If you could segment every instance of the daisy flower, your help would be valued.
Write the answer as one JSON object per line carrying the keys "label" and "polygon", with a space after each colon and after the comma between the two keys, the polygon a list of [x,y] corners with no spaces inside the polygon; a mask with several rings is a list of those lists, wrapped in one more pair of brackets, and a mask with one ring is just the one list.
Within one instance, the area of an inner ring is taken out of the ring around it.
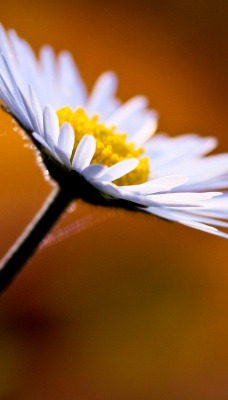
{"label": "daisy flower", "polygon": [[114,73],[106,72],[99,77],[90,93],[87,93],[86,87],[70,54],[65,51],[56,56],[52,48],[48,46],[42,47],[38,59],[29,45],[12,30],[6,32],[1,25],[0,30],[0,96],[4,109],[9,112],[30,137],[38,149],[49,174],[62,189],[71,193],[72,198],[81,198],[92,203],[140,210],[167,220],[178,222],[187,226],[228,238],[227,234],[214,227],[228,227],[228,195],[217,190],[225,189],[228,185],[228,154],[206,155],[216,147],[216,139],[212,137],[201,137],[195,134],[187,134],[174,138],[161,134],[154,135],[157,125],[157,113],[147,108],[147,99],[139,95],[122,104],[116,97],[117,78]]}

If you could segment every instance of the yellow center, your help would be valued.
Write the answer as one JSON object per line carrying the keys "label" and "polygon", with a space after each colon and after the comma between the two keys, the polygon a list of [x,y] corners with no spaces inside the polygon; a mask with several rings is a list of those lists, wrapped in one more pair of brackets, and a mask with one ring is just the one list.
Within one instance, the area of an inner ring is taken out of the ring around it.
{"label": "yellow center", "polygon": [[149,158],[146,156],[141,157],[145,150],[141,147],[136,149],[134,143],[127,143],[127,134],[117,133],[115,131],[115,127],[108,128],[97,120],[100,118],[96,115],[89,119],[84,110],[85,109],[80,108],[73,112],[68,106],[57,111],[60,127],[65,121],[71,124],[75,133],[75,143],[72,158],[76,148],[83,136],[90,133],[96,140],[96,151],[93,158],[92,163],[110,166],[127,158],[139,158],[139,165],[133,171],[118,179],[113,183],[120,185],[140,184],[148,180],[149,174]]}

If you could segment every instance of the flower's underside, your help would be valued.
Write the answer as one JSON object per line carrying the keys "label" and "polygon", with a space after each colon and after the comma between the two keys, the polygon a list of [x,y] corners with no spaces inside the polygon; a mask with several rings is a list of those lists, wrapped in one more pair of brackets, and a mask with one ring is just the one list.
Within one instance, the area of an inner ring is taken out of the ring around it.
{"label": "flower's underside", "polygon": [[[137,96],[122,105],[115,95],[117,82],[114,73],[105,73],[97,80],[91,93],[88,93],[70,54],[63,51],[57,58],[51,47],[47,46],[41,49],[39,59],[36,58],[30,46],[13,31],[6,32],[0,25],[0,97],[4,106],[37,144],[44,158],[48,154],[59,167],[64,169],[65,176],[79,176],[96,191],[103,195],[104,199],[125,201],[131,203],[133,208],[144,211],[157,216],[224,237],[228,237],[226,233],[218,231],[214,226],[228,228],[228,194],[216,191],[228,188],[228,154],[206,155],[216,147],[216,140],[210,137],[202,138],[194,134],[187,134],[174,138],[159,134],[153,136],[157,125],[157,116],[155,112],[147,109],[147,100],[141,96]],[[77,185],[79,181],[72,179],[70,184]],[[58,172],[54,178],[59,182]]]}

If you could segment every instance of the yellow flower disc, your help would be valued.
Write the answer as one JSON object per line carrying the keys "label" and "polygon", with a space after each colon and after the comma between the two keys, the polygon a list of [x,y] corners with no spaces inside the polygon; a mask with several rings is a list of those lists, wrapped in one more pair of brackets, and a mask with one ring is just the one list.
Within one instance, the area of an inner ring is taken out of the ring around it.
{"label": "yellow flower disc", "polygon": [[139,164],[136,169],[115,181],[114,183],[120,185],[140,184],[148,180],[149,176],[149,158],[146,156],[141,157],[145,150],[141,147],[136,149],[134,143],[127,143],[127,134],[117,133],[116,134],[114,126],[109,128],[98,121],[99,118],[97,114],[90,118],[86,114],[85,109],[80,108],[73,112],[68,106],[58,110],[57,113],[60,126],[65,122],[71,123],[75,133],[75,142],[72,157],[73,158],[74,153],[80,141],[84,135],[89,134],[93,136],[96,140],[96,151],[92,160],[92,163],[105,165],[109,167],[118,162],[128,158],[139,158]]}

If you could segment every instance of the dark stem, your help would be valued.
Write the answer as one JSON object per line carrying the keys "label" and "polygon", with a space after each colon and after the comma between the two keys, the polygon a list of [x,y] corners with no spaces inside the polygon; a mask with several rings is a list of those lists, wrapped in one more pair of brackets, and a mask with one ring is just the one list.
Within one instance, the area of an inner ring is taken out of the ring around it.
{"label": "dark stem", "polygon": [[55,223],[72,200],[72,195],[68,192],[57,187],[51,194],[41,209],[19,238],[0,262],[0,292],[3,292],[18,274],[27,260],[31,257],[42,240]]}

